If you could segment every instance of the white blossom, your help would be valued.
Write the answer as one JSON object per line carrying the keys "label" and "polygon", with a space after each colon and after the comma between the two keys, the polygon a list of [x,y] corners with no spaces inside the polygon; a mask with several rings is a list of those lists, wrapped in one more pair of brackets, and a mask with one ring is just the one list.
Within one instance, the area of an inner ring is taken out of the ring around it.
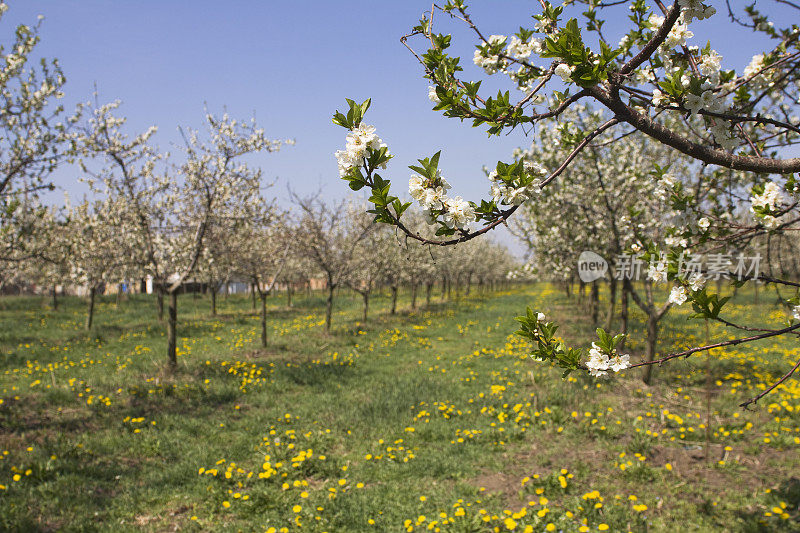
{"label": "white blossom", "polygon": [[702,290],[705,285],[706,281],[705,276],[699,272],[695,272],[689,276],[688,280],[689,286],[692,291],[697,291]]}
{"label": "white blossom", "polygon": [[688,295],[686,289],[682,286],[674,286],[671,291],[669,297],[669,302],[676,305],[681,305],[687,301]]}
{"label": "white blossom", "polygon": [[436,104],[442,103],[436,92],[436,87],[434,86],[429,86],[428,89],[428,96],[431,101]]}
{"label": "white blossom", "polygon": [[692,38],[694,35],[692,31],[688,29],[688,24],[676,23],[670,31],[665,42],[665,46],[670,49],[680,46],[685,46],[688,39]]}
{"label": "white blossom", "polygon": [[617,372],[625,369],[630,367],[630,356],[627,354],[615,354],[610,358],[609,363],[609,367],[612,371]]}
{"label": "white blossom", "polygon": [[444,222],[450,229],[464,229],[472,222],[476,220],[475,214],[471,205],[460,197],[449,198],[444,201],[444,206],[446,211],[443,217]]}
{"label": "white blossom", "polygon": [[554,73],[562,78],[565,83],[571,83],[571,76],[575,68],[564,63],[560,63],[555,69]]}
{"label": "white blossom", "polygon": [[716,9],[713,7],[707,6],[700,0],[679,0],[678,2],[682,10],[682,14],[686,22],[690,22],[694,19],[702,20],[711,17],[716,13]]}
{"label": "white blossom", "polygon": [[589,351],[589,359],[586,364],[587,367],[591,376],[596,377],[602,377],[607,375],[607,371],[610,367],[610,360],[608,355],[602,352],[598,346],[594,343],[592,343],[592,347]]}
{"label": "white blossom", "polygon": [[665,261],[658,261],[660,262],[651,263],[648,269],[647,276],[648,279],[657,283],[665,283],[667,280],[667,265]]}

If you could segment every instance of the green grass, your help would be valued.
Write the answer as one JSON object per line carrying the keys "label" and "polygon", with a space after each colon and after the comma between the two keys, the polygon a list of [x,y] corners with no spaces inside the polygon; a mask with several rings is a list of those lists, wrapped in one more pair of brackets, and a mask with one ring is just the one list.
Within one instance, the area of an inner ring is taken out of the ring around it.
{"label": "green grass", "polygon": [[[563,324],[561,332],[569,342],[586,344],[594,331],[585,308],[548,285],[533,285],[502,293],[478,294],[410,312],[406,295],[398,315],[389,316],[387,297],[374,298],[370,323],[358,324],[360,300],[343,293],[337,301],[332,336],[323,334],[323,297],[318,294],[297,298],[291,310],[277,297],[270,300],[270,347],[262,351],[258,319],[246,297],[219,298],[219,316],[210,317],[208,300],[187,295],[179,299],[179,369],[166,372],[164,334],[151,297],[134,296],[115,305],[113,297],[100,301],[93,331],[83,331],[85,303],[76,298],[64,298],[57,312],[39,298],[4,297],[0,302],[0,530],[17,531],[282,531],[522,531],[529,530],[597,531],[607,525],[611,531],[800,531],[800,387],[792,380],[749,412],[737,405],[784,372],[800,354],[795,340],[785,339],[682,360],[657,370],[653,387],[643,387],[636,371],[607,382],[576,375],[563,382],[557,370],[527,358],[527,346],[515,335],[514,317],[529,305]],[[688,307],[669,313],[662,327],[661,352],[722,336],[723,329],[688,320]],[[732,309],[737,319],[757,323],[783,315],[764,290],[756,307],[751,293],[739,293]],[[635,333],[629,345],[635,357],[643,349]],[[636,330],[641,331],[642,314],[633,312]]]}

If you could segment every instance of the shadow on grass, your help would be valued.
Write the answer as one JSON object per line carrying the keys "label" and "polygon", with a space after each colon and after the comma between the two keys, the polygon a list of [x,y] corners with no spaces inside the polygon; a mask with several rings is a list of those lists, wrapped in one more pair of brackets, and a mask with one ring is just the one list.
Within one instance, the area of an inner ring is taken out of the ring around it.
{"label": "shadow on grass", "polygon": [[778,489],[772,491],[777,501],[786,503],[785,512],[789,514],[789,518],[785,519],[775,516],[766,517],[763,510],[759,509],[751,511],[737,511],[736,515],[742,523],[740,531],[744,533],[779,532],[800,531],[800,478],[793,476],[782,481]]}

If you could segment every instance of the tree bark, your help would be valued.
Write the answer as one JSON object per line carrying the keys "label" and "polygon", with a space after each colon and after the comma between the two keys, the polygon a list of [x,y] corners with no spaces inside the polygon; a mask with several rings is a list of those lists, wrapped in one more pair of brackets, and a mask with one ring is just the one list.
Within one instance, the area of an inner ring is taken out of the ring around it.
{"label": "tree bark", "polygon": [[365,292],[361,293],[363,301],[363,314],[362,323],[366,323],[368,319],[369,297],[369,292],[365,291]]}
{"label": "tree bark", "polygon": [[396,315],[396,308],[398,291],[398,287],[396,285],[392,285],[394,286],[391,286],[391,307],[390,314],[394,315],[395,313]]}
{"label": "tree bark", "polygon": [[591,284],[590,295],[590,304],[592,324],[596,327],[598,323],[599,317],[599,287],[597,281],[593,281]]}
{"label": "tree bark", "polygon": [[168,320],[167,325],[167,335],[168,339],[167,354],[169,362],[169,367],[174,370],[177,366],[177,310],[177,290],[172,290],[169,294]]}
{"label": "tree bark", "polygon": [[[623,283],[620,306],[621,304],[621,313],[620,315],[621,323],[620,334],[627,334],[628,330],[629,308],[629,290],[626,280]],[[626,337],[621,342],[621,349],[624,349],[627,339]]]}
{"label": "tree bark", "polygon": [[[658,325],[659,317],[655,315],[649,315],[647,321],[646,345],[645,358],[648,362],[653,361],[655,357],[657,340],[658,340]],[[643,381],[645,384],[650,385],[652,380],[653,368],[656,365],[647,365],[644,370]]]}
{"label": "tree bark", "polygon": [[429,307],[431,303],[431,294],[433,287],[433,283],[429,282],[426,285],[426,307]]}
{"label": "tree bark", "polygon": [[93,317],[95,305],[96,287],[92,286],[89,290],[89,297],[86,324],[85,326],[87,330],[91,329],[93,322]]}
{"label": "tree bark", "polygon": [[216,316],[217,314],[217,304],[216,297],[217,295],[216,286],[213,284],[210,285],[211,307],[211,312],[212,316]]}
{"label": "tree bark", "polygon": [[417,285],[416,283],[412,283],[411,288],[411,307],[412,309],[416,309],[417,292]]}
{"label": "tree bark", "polygon": [[266,317],[267,311],[266,303],[267,293],[265,292],[260,292],[261,308],[261,343],[263,348],[266,348],[268,339],[267,334],[267,321]]}
{"label": "tree bark", "polygon": [[616,278],[612,276],[609,281],[609,299],[605,324],[604,331],[610,332],[612,327],[615,309],[617,293],[617,282]]}
{"label": "tree bark", "polygon": [[326,335],[330,333],[331,327],[332,312],[333,298],[335,286],[329,283],[328,286],[328,294],[326,302],[325,328]]}
{"label": "tree bark", "polygon": [[162,321],[164,317],[164,293],[160,286],[157,289],[157,301],[158,321]]}

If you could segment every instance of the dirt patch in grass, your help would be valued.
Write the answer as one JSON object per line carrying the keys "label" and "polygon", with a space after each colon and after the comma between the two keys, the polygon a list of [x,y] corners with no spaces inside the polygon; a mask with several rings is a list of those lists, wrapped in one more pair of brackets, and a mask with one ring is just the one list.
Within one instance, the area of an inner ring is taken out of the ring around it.
{"label": "dirt patch in grass", "polygon": [[66,433],[84,433],[98,430],[102,427],[101,423],[97,420],[96,413],[87,407],[80,408],[64,407],[59,411],[41,402],[34,401],[30,398],[22,398],[18,401],[8,402],[0,412],[0,426],[4,428],[0,435],[0,447],[10,450],[43,443],[47,440]]}
{"label": "dirt patch in grass", "polygon": [[[563,446],[558,443],[559,438],[554,436],[548,436],[549,440],[546,445],[534,442],[526,444],[526,450],[509,450],[504,459],[504,470],[500,472],[485,471],[475,478],[467,481],[471,485],[484,488],[486,493],[498,496],[507,507],[518,506],[521,501],[520,492],[523,488],[523,478],[532,478],[535,473],[543,477],[554,471],[565,469],[572,473],[583,469],[585,465],[608,460],[603,453],[594,448],[588,448],[580,450],[572,446]],[[586,479],[582,477],[582,484]]]}
{"label": "dirt patch in grass", "polygon": [[[667,463],[671,465],[673,474],[690,483],[702,482],[713,491],[728,491],[732,486],[740,490],[746,487],[756,490],[766,485],[778,485],[788,472],[781,466],[791,464],[796,457],[796,450],[780,450],[772,448],[762,448],[757,456],[748,455],[743,450],[734,448],[726,452],[723,445],[712,443],[710,447],[710,458],[706,459],[702,445],[681,447],[657,445],[652,448],[647,458],[647,463],[652,467],[664,468]],[[719,461],[726,461],[722,465]]]}

